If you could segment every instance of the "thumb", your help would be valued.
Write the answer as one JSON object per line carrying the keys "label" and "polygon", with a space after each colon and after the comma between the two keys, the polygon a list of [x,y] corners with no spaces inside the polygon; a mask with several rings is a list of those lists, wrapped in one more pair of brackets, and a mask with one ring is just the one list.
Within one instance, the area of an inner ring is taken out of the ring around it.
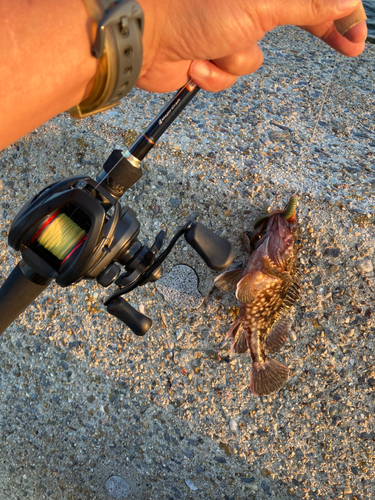
{"label": "thumb", "polygon": [[257,13],[266,24],[271,23],[271,26],[264,26],[266,32],[278,25],[314,25],[344,17],[354,11],[359,4],[361,4],[361,0],[289,0],[286,7],[285,3],[278,0],[267,0],[264,2],[255,2],[260,8],[260,12]]}

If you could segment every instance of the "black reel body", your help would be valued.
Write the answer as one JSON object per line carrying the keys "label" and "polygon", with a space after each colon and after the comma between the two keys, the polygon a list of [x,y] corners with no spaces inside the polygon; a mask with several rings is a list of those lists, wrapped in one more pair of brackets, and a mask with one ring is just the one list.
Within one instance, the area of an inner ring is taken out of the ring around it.
{"label": "black reel body", "polygon": [[[140,229],[140,225],[133,210],[126,206],[122,208],[118,200],[101,184],[87,176],[77,176],[52,184],[44,189],[22,208],[12,224],[9,234],[9,244],[16,250],[21,251],[23,259],[18,268],[18,279],[24,280],[23,275],[34,284],[48,285],[53,278],[59,286],[65,287],[85,279],[96,279],[99,284],[106,288],[114,282],[120,287],[103,303],[107,306],[107,311],[124,322],[138,335],[144,335],[152,325],[152,321],[129,305],[121,296],[149,282],[155,281],[162,276],[162,263],[170,252],[180,236],[184,235],[186,240],[213,270],[222,270],[232,263],[234,256],[231,244],[198,222],[189,221],[178,231],[164,251],[157,255],[163,245],[165,235],[163,230],[158,234],[151,248],[144,245],[137,239]],[[0,306],[2,296],[7,288],[0,290]],[[121,274],[122,265],[126,270]],[[39,289],[34,287],[33,293]]]}
{"label": "black reel body", "polygon": [[127,206],[122,207],[118,199],[142,177],[140,162],[158,138],[199,89],[191,82],[182,88],[128,151],[114,150],[109,157],[95,180],[85,175],[68,178],[49,185],[27,203],[16,216],[9,233],[9,245],[22,253],[22,259],[0,289],[0,335],[54,279],[58,285],[65,287],[85,279],[95,279],[103,288],[115,283],[118,288],[104,302],[108,312],[121,320],[138,335],[144,335],[152,325],[152,321],[128,304],[121,296],[149,282],[157,281],[162,275],[162,264],[179,238],[184,235],[186,240],[212,270],[222,270],[229,266],[234,258],[234,252],[231,244],[198,222],[189,221],[175,234],[166,248],[162,251],[165,233],[161,231],[150,248],[139,241],[140,224],[134,211]]}

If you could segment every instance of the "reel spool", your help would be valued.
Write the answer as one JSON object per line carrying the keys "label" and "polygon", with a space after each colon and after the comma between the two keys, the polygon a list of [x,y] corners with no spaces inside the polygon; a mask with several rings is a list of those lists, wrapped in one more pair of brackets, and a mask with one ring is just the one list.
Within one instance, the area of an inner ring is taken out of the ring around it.
{"label": "reel spool", "polygon": [[48,251],[61,262],[62,266],[83,243],[87,237],[87,232],[71,219],[66,213],[57,211],[51,215],[37,231],[30,242],[31,245],[37,242],[41,246]]}

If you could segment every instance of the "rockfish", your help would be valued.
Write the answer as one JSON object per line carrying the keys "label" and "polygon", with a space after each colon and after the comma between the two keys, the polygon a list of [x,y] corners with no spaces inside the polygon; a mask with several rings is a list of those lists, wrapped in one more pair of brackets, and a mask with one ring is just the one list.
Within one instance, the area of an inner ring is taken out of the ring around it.
{"label": "rockfish", "polygon": [[294,195],[290,199],[285,209],[273,212],[257,220],[254,225],[255,233],[248,242],[250,256],[247,266],[243,269],[237,269],[226,271],[215,279],[215,285],[223,291],[236,290],[236,297],[241,303],[239,315],[228,332],[226,338],[232,338],[231,352],[245,353],[249,348],[253,362],[250,373],[250,388],[253,395],[267,395],[280,389],[288,378],[289,371],[288,367],[276,360],[267,357],[267,355],[278,352],[287,340],[290,323],[287,312],[299,296],[300,283],[296,275],[296,261],[300,243],[298,239],[298,220],[296,210],[298,197]]}

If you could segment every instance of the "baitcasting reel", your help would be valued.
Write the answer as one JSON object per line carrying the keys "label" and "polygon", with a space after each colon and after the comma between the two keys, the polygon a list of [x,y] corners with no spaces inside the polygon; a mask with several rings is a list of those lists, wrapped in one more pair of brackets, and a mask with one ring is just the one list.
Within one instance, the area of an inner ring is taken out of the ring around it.
{"label": "baitcasting reel", "polygon": [[229,266],[235,257],[231,244],[198,222],[188,221],[174,236],[164,251],[157,255],[163,245],[165,233],[161,231],[150,248],[137,239],[141,227],[135,213],[129,206],[122,207],[118,199],[142,177],[140,162],[153,146],[157,140],[199,89],[190,81],[166,106],[146,131],[125,154],[115,149],[105,163],[102,171],[95,179],[82,175],[56,182],[46,187],[24,206],[14,220],[9,233],[9,245],[22,252],[22,259],[7,279],[0,290],[0,335],[54,279],[60,286],[65,287],[85,279],[95,279],[103,288],[115,283],[119,288],[104,301],[108,312],[122,321],[137,335],[144,335],[152,325],[151,319],[139,312],[121,297],[135,288],[157,280],[162,276],[162,264],[181,235],[195,249],[209,267],[214,270],[222,270]]}

